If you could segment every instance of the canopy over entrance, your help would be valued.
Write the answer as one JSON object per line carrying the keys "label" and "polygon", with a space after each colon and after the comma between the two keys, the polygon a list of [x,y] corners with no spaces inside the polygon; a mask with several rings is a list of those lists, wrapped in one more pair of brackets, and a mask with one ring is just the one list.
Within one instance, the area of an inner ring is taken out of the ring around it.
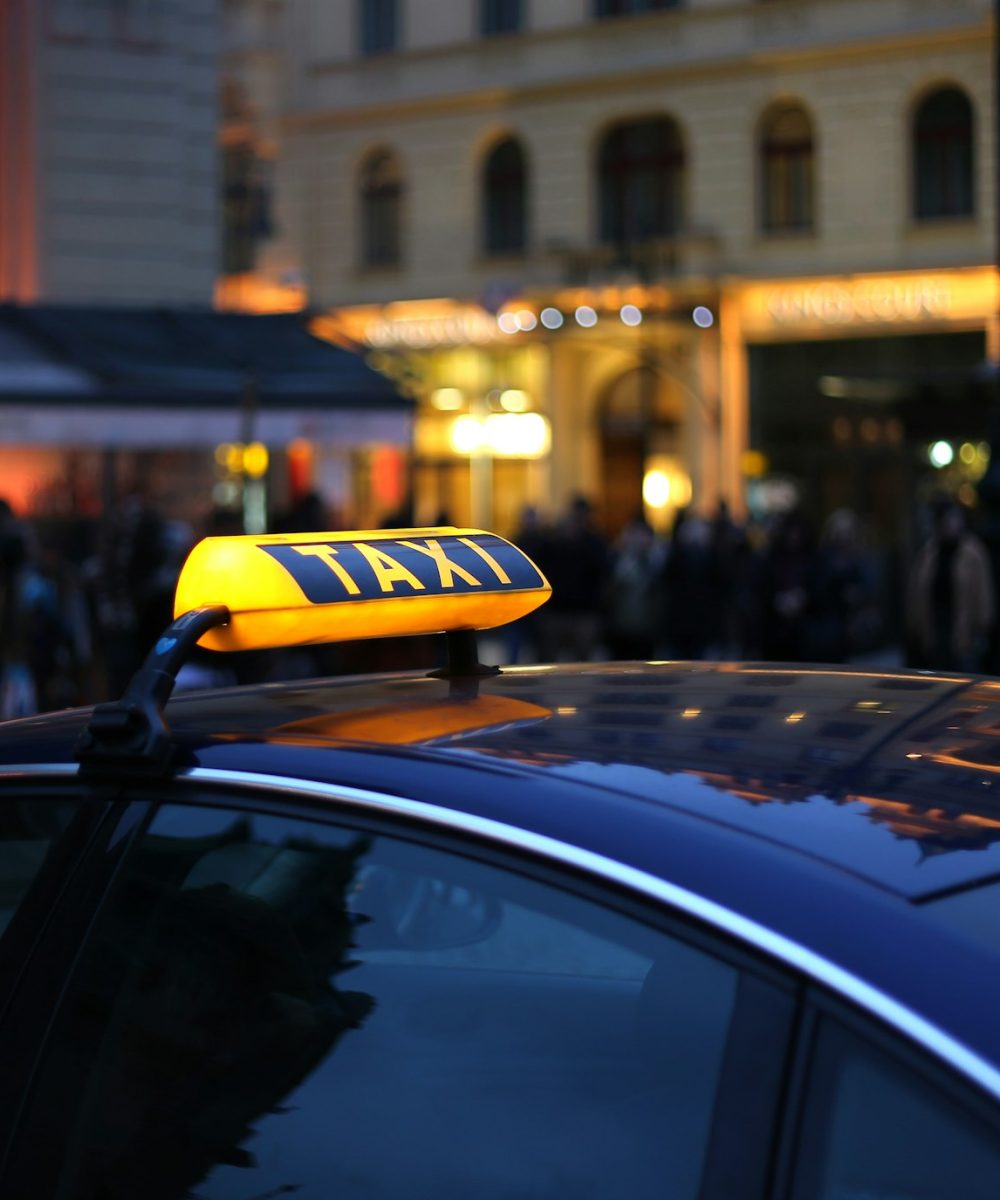
{"label": "canopy over entrance", "polygon": [[61,445],[146,448],[210,446],[245,435],[248,418],[255,438],[265,442],[288,442],[294,438],[408,444],[413,403],[356,354],[311,335],[302,314],[248,315],[192,310],[0,305],[0,424],[6,444]]}

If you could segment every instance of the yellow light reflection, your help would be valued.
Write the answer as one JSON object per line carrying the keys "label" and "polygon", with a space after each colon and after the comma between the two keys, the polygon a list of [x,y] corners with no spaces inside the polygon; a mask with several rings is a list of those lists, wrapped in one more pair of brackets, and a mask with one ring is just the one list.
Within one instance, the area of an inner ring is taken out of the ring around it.
{"label": "yellow light reflection", "polygon": [[254,442],[247,445],[242,451],[242,464],[245,474],[250,477],[256,479],[262,478],[266,473],[269,465],[269,454],[266,446],[260,442]]}
{"label": "yellow light reflection", "polygon": [[476,452],[482,447],[485,437],[485,433],[482,422],[476,417],[469,415],[464,415],[455,419],[450,428],[450,442],[454,451],[459,454],[472,454]]}
{"label": "yellow light reflection", "polygon": [[[1000,765],[981,763],[963,759],[955,755],[947,754],[929,754],[928,758],[935,763],[969,769],[988,774],[1000,774]],[[908,758],[922,756],[907,755]]]}
{"label": "yellow light reflection", "polygon": [[493,454],[502,457],[539,458],[548,453],[551,442],[550,428],[547,419],[539,413],[529,412],[491,413],[484,422],[486,443]]}
{"label": "yellow light reflection", "polygon": [[647,473],[643,481],[643,498],[646,504],[654,508],[662,508],[669,504],[671,492],[670,478],[662,471],[654,470]]}
{"label": "yellow light reflection", "polygon": [[530,407],[531,403],[530,398],[525,391],[517,389],[507,389],[501,392],[499,399],[500,406],[507,412],[516,413],[526,412]]}
{"label": "yellow light reflection", "polygon": [[689,708],[682,711],[681,714],[682,719],[692,719],[701,715],[702,711],[700,708]]}
{"label": "yellow light reflection", "polygon": [[454,387],[443,387],[434,390],[431,394],[430,399],[431,405],[440,411],[458,411],[464,406],[465,398],[461,390]]}
{"label": "yellow light reflection", "polygon": [[766,455],[757,450],[750,449],[741,454],[741,466],[743,474],[749,478],[758,478],[766,474],[769,468],[769,461]]}
{"label": "yellow light reflection", "polygon": [[[734,663],[730,669],[735,673],[798,676],[813,676],[818,679],[828,677],[847,677],[858,679],[890,680],[899,678],[899,672],[869,672],[845,669],[841,670],[824,668],[820,669],[810,668],[762,668],[758,666],[749,667]],[[920,680],[928,682],[937,682],[950,684],[971,683],[971,678],[954,675],[935,675],[921,671],[919,675]],[[992,686],[1000,688],[1000,681],[992,684],[980,682],[978,686]]]}

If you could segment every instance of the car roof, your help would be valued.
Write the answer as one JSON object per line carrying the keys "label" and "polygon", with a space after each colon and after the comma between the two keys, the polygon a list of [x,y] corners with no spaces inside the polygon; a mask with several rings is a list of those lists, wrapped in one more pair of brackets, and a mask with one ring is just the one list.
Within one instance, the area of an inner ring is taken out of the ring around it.
{"label": "car roof", "polygon": [[[625,802],[653,805],[732,829],[825,863],[915,901],[1000,873],[1000,681],[941,675],[745,664],[660,663],[509,668],[495,677],[455,684],[417,674],[297,682],[178,695],[166,710],[174,736],[197,765],[240,769],[252,754],[255,770],[330,783],[344,782],[350,761],[381,753],[380,777],[365,782],[395,792],[427,765],[475,767],[483,784],[465,800],[471,811],[511,776],[610,792]],[[68,761],[86,712],[12,722],[0,728],[0,763]]]}
{"label": "car roof", "polygon": [[[765,664],[652,663],[508,668],[493,678],[447,680],[412,673],[286,683],[177,695],[166,712],[185,776],[240,779],[262,785],[304,780],[329,789],[362,789],[554,840],[673,884],[756,922],[910,1004],[1000,1063],[1000,1036],[983,974],[1000,972],[999,949],[965,937],[937,918],[938,900],[1000,878],[1000,681],[915,672],[821,669]],[[79,710],[0,725],[0,769],[69,762],[89,713]]]}

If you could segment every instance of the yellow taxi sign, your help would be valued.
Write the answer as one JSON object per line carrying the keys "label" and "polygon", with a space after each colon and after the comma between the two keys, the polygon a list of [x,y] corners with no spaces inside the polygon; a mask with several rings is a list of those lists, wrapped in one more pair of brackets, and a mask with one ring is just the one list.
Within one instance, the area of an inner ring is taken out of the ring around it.
{"label": "yellow taxi sign", "polygon": [[174,616],[208,605],[225,605],[231,613],[229,624],[206,632],[198,644],[213,650],[245,650],[499,626],[530,613],[548,598],[552,590],[536,565],[513,544],[485,531],[441,527],[425,529],[221,537],[204,539],[193,548],[182,569],[175,597]]}

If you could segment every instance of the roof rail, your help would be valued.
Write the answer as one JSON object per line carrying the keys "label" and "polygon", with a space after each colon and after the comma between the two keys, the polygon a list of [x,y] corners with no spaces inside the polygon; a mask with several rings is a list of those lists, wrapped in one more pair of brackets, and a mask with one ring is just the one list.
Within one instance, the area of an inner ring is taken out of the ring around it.
{"label": "roof rail", "polygon": [[231,614],[225,606],[213,605],[194,609],[177,618],[165,631],[129,683],[121,699],[96,706],[88,725],[77,743],[75,754],[83,772],[104,772],[110,768],[164,775],[170,771],[176,748],[171,739],[163,710],[174,688],[178,673],[199,640],[207,631],[227,623]]}

